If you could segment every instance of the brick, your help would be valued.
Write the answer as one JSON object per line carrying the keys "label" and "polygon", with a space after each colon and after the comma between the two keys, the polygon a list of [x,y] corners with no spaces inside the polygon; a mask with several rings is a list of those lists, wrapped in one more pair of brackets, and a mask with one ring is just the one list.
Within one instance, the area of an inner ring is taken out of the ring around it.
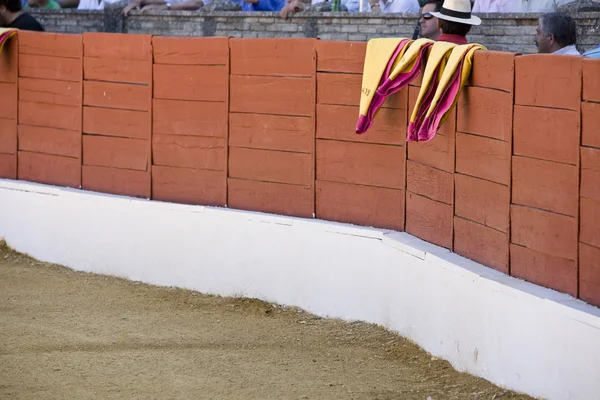
{"label": "brick", "polygon": [[239,112],[299,116],[314,116],[314,103],[313,80],[306,78],[272,77],[256,76],[239,76],[231,75],[230,80],[230,112]]}
{"label": "brick", "polygon": [[578,190],[578,180],[579,172],[576,166],[569,165],[546,161],[514,156],[513,160],[512,173],[512,203],[529,206],[572,216],[577,216]]}
{"label": "brick", "polygon": [[100,166],[144,171],[148,170],[149,160],[149,143],[145,140],[123,138],[83,135],[83,165]]}
{"label": "brick", "polygon": [[216,101],[227,101],[228,95],[228,76],[227,69],[223,66],[200,66],[178,65],[159,65],[154,65],[154,98],[181,100]]}
{"label": "brick", "polygon": [[17,121],[13,119],[0,119],[0,153],[9,154],[16,154],[17,148]]}
{"label": "brick", "polygon": [[509,223],[510,195],[510,190],[508,186],[503,185],[485,180],[460,174],[455,174],[455,187],[454,191],[455,215],[490,227],[496,230],[504,232],[508,232]]}
{"label": "brick", "polygon": [[75,188],[79,188],[81,181],[81,163],[78,159],[53,155],[18,151],[18,179],[21,180]]}
{"label": "brick", "polygon": [[406,202],[406,232],[431,243],[450,249],[452,246],[452,206],[429,199],[407,191]]}
{"label": "brick", "polygon": [[582,145],[600,148],[600,103],[589,103],[583,102],[582,105],[581,123],[582,133]]}
{"label": "brick", "polygon": [[82,189],[98,192],[144,198],[150,198],[151,192],[151,176],[150,172],[133,170],[122,169],[82,165]]}
{"label": "brick", "polygon": [[57,57],[19,54],[19,76],[29,78],[46,79],[59,80],[73,82],[80,82],[82,78],[82,64],[80,59],[64,58]]}
{"label": "brick", "polygon": [[150,61],[130,60],[123,59],[117,61],[113,59],[84,57],[83,64],[83,75],[85,80],[94,80],[111,82],[144,84],[149,85],[152,81],[152,64]]}
{"label": "brick", "polygon": [[154,134],[152,137],[152,156],[154,165],[200,169],[226,171],[227,167],[227,147],[225,138],[203,137],[199,137],[175,135]]}
{"label": "brick", "polygon": [[218,37],[191,37],[187,38],[175,37],[163,37],[153,36],[152,41],[155,64],[200,65],[226,65],[229,61],[229,39]]}
{"label": "brick", "polygon": [[17,84],[11,83],[0,83],[0,118],[9,119],[17,119]]}
{"label": "brick", "polygon": [[454,172],[455,166],[455,139],[454,135],[437,135],[434,140],[427,142],[412,142],[408,143],[408,159],[448,172]]}
{"label": "brick", "polygon": [[226,137],[228,124],[227,113],[228,106],[227,103],[213,102],[199,102],[167,100],[153,99],[153,124],[152,129],[153,133],[198,136],[203,136]]}
{"label": "brick", "polygon": [[600,248],[594,247],[580,242],[579,251],[579,297],[583,300],[588,302],[596,306],[600,307]]}
{"label": "brick", "polygon": [[226,185],[226,171],[221,171],[201,170],[185,168],[179,168],[159,166],[154,165],[152,168],[152,199],[156,200],[195,205],[225,206],[227,190]]}
{"label": "brick", "polygon": [[454,252],[472,260],[505,273],[509,272],[508,264],[509,252],[509,245],[508,234],[504,233],[483,225],[460,218],[454,217]]}
{"label": "brick", "polygon": [[7,179],[17,179],[17,154],[0,154],[0,178]]}
{"label": "brick", "polygon": [[595,200],[582,197],[580,200],[580,241],[584,243],[598,247],[600,247],[600,201]]}
{"label": "brick", "polygon": [[72,82],[51,80],[20,78],[18,87],[19,97],[20,101],[25,101],[41,103],[57,104],[75,106],[81,106],[82,102],[81,89],[81,82]]}
{"label": "brick", "polygon": [[62,156],[80,159],[82,150],[81,145],[81,132],[75,131],[35,126],[19,125],[18,130],[18,150]]}
{"label": "brick", "polygon": [[0,54],[0,82],[11,83],[16,83],[18,78],[18,36],[14,36],[4,44],[3,50]]}
{"label": "brick", "polygon": [[316,151],[317,179],[320,180],[400,189],[404,189],[404,151],[402,147],[373,144],[358,143],[323,140],[316,140]]}
{"label": "brick", "polygon": [[528,281],[543,286],[567,293],[573,296],[577,296],[577,265],[576,261],[562,258],[550,255],[524,247],[512,244],[510,247],[511,251],[511,275]]}
{"label": "brick", "polygon": [[317,62],[317,71],[330,72],[353,73],[362,74],[367,43],[361,42],[333,41],[323,41],[321,40],[316,42]]}
{"label": "brick", "polygon": [[149,139],[151,135],[151,118],[150,113],[141,111],[124,110],[92,107],[83,107],[83,132],[89,134],[94,134],[141,139]]}
{"label": "brick", "polygon": [[283,40],[278,39],[260,39],[256,40],[238,39],[230,39],[231,59],[231,75],[304,76],[313,76],[315,69],[315,61],[316,57],[315,48],[316,39],[287,39]]}
{"label": "brick", "polygon": [[[152,35],[146,35],[130,34],[126,35],[111,33],[93,33],[87,32],[83,34],[84,54],[85,57],[103,58],[108,59],[152,61]],[[115,60],[115,65],[120,62]]]}
{"label": "brick", "polygon": [[264,150],[230,147],[229,152],[229,177],[260,181],[293,184],[311,186],[314,180],[313,171],[313,158],[311,154],[283,152],[278,151]]}
{"label": "brick", "polygon": [[408,160],[407,163],[407,174],[406,178],[407,182],[407,190],[414,193],[427,197],[434,200],[448,204],[452,204],[453,200],[453,174]]}
{"label": "brick", "polygon": [[359,112],[358,106],[344,106],[317,104],[317,129],[316,134],[318,138],[331,139],[346,141],[361,142],[381,144],[388,144],[403,145],[406,140],[406,135],[407,119],[405,110],[401,110],[381,108],[373,125],[365,134],[359,135],[355,133]]}
{"label": "brick", "polygon": [[320,219],[355,224],[363,226],[371,226],[384,229],[391,229],[399,231],[404,230],[404,206],[405,198],[403,190],[392,189],[323,181],[316,181],[316,216]]}
{"label": "brick", "polygon": [[581,147],[581,175],[580,194],[581,196],[591,198],[600,201],[600,149],[585,148]]}
{"label": "brick", "polygon": [[511,149],[509,143],[488,138],[459,133],[456,133],[456,171],[464,174],[481,178],[508,185],[510,181],[510,155]]}
{"label": "brick", "polygon": [[19,108],[18,121],[20,125],[26,125],[43,126],[61,129],[65,129],[75,131],[81,131],[81,107],[28,102],[20,101]]}
{"label": "brick", "polygon": [[587,59],[587,58],[583,60],[583,100],[590,101],[600,102],[600,83],[597,78],[600,74],[600,62],[596,59]]}
{"label": "brick", "polygon": [[263,212],[307,218],[312,218],[314,211],[314,189],[309,187],[268,182],[261,182],[228,178],[228,207],[238,209]]}
{"label": "brick", "polygon": [[511,205],[511,242],[546,254],[571,260],[575,260],[577,255],[577,221],[575,218],[527,207]]}
{"label": "brick", "polygon": [[81,59],[83,55],[83,47],[81,35],[74,35],[58,33],[19,31],[19,53],[23,54],[60,57],[67,58]]}
{"label": "brick", "polygon": [[474,86],[501,90],[507,92],[512,92],[514,87],[514,64],[515,54],[493,51],[478,51],[474,53],[472,70],[470,77],[470,84]]}
{"label": "brick", "polygon": [[237,114],[233,113],[229,115],[229,145],[235,147],[243,147],[259,149],[292,151],[309,153],[314,151],[315,142],[314,125],[314,119],[305,117],[297,117],[270,115],[252,114]]}
{"label": "brick", "polygon": [[476,134],[506,141],[510,141],[512,130],[513,100],[511,94],[495,90],[476,87],[465,87],[459,97],[457,111],[457,131]]}
{"label": "brick", "polygon": [[152,92],[150,87],[146,86],[95,81],[84,81],[83,88],[83,105],[130,110],[145,111],[150,111],[152,102]]}
{"label": "brick", "polygon": [[515,87],[515,104],[522,105],[568,109],[578,111],[580,108],[582,88],[582,57],[569,56],[555,57],[550,61],[547,55],[543,54],[519,56],[515,60],[515,72],[516,76]]}
{"label": "brick", "polygon": [[[362,75],[355,74],[317,73],[317,104],[343,105],[358,106],[360,103],[362,80]],[[358,120],[358,112],[356,117]]]}
{"label": "brick", "polygon": [[572,164],[578,164],[580,136],[580,120],[579,113],[574,111],[522,106],[515,106],[514,115],[514,128],[513,151],[515,155],[519,155]]}

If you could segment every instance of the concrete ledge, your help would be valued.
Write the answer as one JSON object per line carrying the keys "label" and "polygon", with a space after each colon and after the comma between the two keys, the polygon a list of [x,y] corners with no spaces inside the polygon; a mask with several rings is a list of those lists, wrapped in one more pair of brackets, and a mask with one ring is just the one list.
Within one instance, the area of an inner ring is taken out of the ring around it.
{"label": "concrete ledge", "polygon": [[342,224],[215,208],[156,202],[0,179],[0,235],[14,248],[41,260],[62,264],[77,270],[118,276],[157,285],[176,286],[224,296],[245,296],[302,308],[321,316],[365,321],[382,325],[411,339],[435,356],[449,360],[455,368],[487,379],[501,386],[548,399],[595,399],[600,392],[600,310],[571,297],[510,277],[405,234]]}

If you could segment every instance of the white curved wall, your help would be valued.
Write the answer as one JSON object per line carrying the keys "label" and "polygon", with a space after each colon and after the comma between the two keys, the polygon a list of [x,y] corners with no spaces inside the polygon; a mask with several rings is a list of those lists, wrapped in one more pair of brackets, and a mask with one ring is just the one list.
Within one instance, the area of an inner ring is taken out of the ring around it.
{"label": "white curved wall", "polygon": [[155,202],[0,179],[0,235],[14,248],[41,260],[61,264],[77,270],[113,275],[154,284],[187,288],[210,294],[253,297],[281,304],[298,306],[317,315],[377,323],[410,338],[435,356],[447,359],[459,370],[483,377],[503,387],[550,399],[600,399],[600,310],[568,296],[510,277],[405,234],[334,223],[215,208]]}

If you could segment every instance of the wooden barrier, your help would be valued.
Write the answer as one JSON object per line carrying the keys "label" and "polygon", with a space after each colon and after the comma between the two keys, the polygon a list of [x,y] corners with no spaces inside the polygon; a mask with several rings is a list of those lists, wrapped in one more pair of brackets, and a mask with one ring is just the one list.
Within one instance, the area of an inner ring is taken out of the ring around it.
{"label": "wooden barrier", "polygon": [[567,293],[600,306],[600,82],[600,61],[564,56],[517,56],[508,53],[479,52],[475,55],[472,76],[448,120],[431,142],[405,144],[407,122],[419,89],[419,80],[387,100],[368,133],[355,135],[365,44],[297,39],[172,38],[143,35],[94,34],[72,35],[19,32],[0,57],[0,177],[52,184],[182,203],[211,205],[351,223],[407,232],[498,270]]}

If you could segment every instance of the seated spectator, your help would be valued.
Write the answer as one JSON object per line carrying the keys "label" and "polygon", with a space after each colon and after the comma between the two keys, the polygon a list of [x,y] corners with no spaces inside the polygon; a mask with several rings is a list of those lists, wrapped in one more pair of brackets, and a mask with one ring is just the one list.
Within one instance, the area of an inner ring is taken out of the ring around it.
{"label": "seated spectator", "polygon": [[420,37],[430,39],[436,41],[441,33],[440,29],[438,25],[438,19],[434,17],[431,13],[434,12],[439,12],[441,9],[443,4],[443,0],[425,0],[427,1],[423,6],[420,13],[420,17],[419,21],[420,27]]}
{"label": "seated spectator", "polygon": [[472,4],[470,0],[445,0],[439,12],[434,11],[429,13],[438,19],[438,26],[441,32],[437,40],[449,42],[461,45],[469,43],[466,37],[473,25],[477,26],[481,24],[480,18],[471,15]]}
{"label": "seated spectator", "polygon": [[62,8],[67,8],[76,7],[80,10],[103,10],[107,4],[113,4],[121,0],[58,0]]}
{"label": "seated spectator", "polygon": [[600,59],[600,45],[597,47],[596,48],[584,53],[583,56],[591,58],[596,58]]}
{"label": "seated spectator", "polygon": [[[326,0],[305,0],[286,0],[287,4],[282,8],[281,12],[281,16],[283,19],[287,19],[287,17],[293,15],[294,13],[303,11],[307,6],[318,4],[326,2]],[[353,12],[360,12],[360,0],[341,0],[341,5],[344,11]],[[370,11],[369,4],[366,0],[363,3],[365,6],[362,11]],[[329,0],[330,2],[333,0]]]}
{"label": "seated spectator", "polygon": [[577,37],[576,32],[576,23],[571,17],[563,13],[551,13],[546,14],[539,18],[538,25],[536,29],[536,35],[535,42],[538,49],[539,53],[548,53],[564,55],[581,55],[575,46]]}
{"label": "seated spectator", "polygon": [[0,0],[0,26],[4,27],[20,29],[21,30],[40,31],[44,31],[44,29],[40,23],[31,15],[23,11],[21,0]]}
{"label": "seated spectator", "polygon": [[473,13],[540,13],[555,12],[558,7],[574,1],[575,0],[476,0],[473,9]]}
{"label": "seated spectator", "polygon": [[369,0],[371,12],[392,13],[419,13],[419,5],[418,0]]}
{"label": "seated spectator", "polygon": [[61,7],[56,1],[52,0],[28,0],[28,1],[24,8],[26,9],[29,8],[33,8],[54,9],[60,9]]}
{"label": "seated spectator", "polygon": [[210,3],[210,0],[170,0],[132,0],[123,10],[123,15],[127,16],[131,10],[137,10],[147,11],[151,10],[165,10],[188,11],[195,11]]}

